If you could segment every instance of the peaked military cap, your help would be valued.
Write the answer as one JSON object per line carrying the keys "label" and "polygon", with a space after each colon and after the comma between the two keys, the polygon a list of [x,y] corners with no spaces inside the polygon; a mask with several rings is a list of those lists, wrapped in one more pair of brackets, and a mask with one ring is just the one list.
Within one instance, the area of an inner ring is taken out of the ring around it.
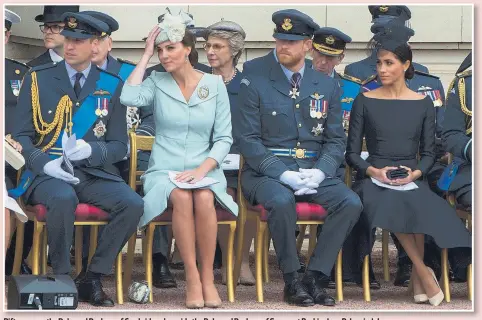
{"label": "peaked military cap", "polygon": [[6,9],[5,10],[5,29],[9,32],[13,23],[19,23],[21,20],[20,16],[18,15],[14,12],[10,10]]}
{"label": "peaked military cap", "polygon": [[119,25],[117,21],[111,16],[107,14],[101,12],[95,11],[83,11],[80,13],[89,15],[107,24],[109,30],[106,32],[109,36],[113,32],[117,31],[119,29]]}
{"label": "peaked military cap", "polygon": [[274,31],[273,37],[277,39],[284,40],[303,40],[312,37],[316,29],[319,29],[319,25],[309,16],[295,9],[288,9],[275,12],[272,16],[272,21],[275,23],[276,27]]}
{"label": "peaked military cap", "polygon": [[346,43],[351,43],[352,39],[349,36],[337,29],[329,27],[323,27],[315,31],[313,39],[313,48],[319,52],[325,55],[332,56],[337,56],[343,53],[346,47]]}
{"label": "peaked military cap", "polygon": [[88,39],[95,36],[105,36],[109,30],[109,26],[105,23],[89,15],[81,13],[66,12],[62,15],[62,19],[65,23],[65,28],[61,31],[61,35],[72,38],[83,39]]}
{"label": "peaked military cap", "polygon": [[381,16],[389,16],[400,17],[404,19],[405,20],[409,20],[411,17],[411,12],[407,6],[393,5],[369,5],[368,8],[371,14],[373,19],[375,19]]}

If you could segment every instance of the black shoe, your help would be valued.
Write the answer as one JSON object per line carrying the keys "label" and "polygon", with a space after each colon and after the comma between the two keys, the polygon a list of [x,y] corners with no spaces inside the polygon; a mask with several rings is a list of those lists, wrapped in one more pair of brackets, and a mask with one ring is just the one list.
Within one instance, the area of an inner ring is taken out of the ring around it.
{"label": "black shoe", "polygon": [[153,286],[157,288],[173,288],[177,287],[177,284],[169,269],[168,263],[166,258],[159,253],[153,255]]}
{"label": "black shoe", "polygon": [[[369,285],[370,289],[374,290],[378,290],[381,289],[381,285],[379,281],[377,280],[372,278],[371,280],[370,278]],[[355,283],[359,286],[362,287],[363,287],[363,283],[362,280],[360,280]]]}
{"label": "black shoe", "polygon": [[312,275],[305,274],[302,280],[302,284],[306,287],[306,290],[310,295],[313,299],[314,303],[326,306],[335,306],[335,299],[329,295],[327,293],[324,288],[322,284],[324,282],[323,280],[326,276],[317,277]]}
{"label": "black shoe", "polygon": [[78,286],[83,279],[84,279],[86,274],[85,269],[82,269],[78,276],[74,279],[74,282],[77,287],[78,287]]}
{"label": "black shoe", "polygon": [[289,284],[285,284],[284,291],[284,301],[288,303],[288,304],[306,307],[312,306],[314,305],[314,301],[310,294],[306,290],[299,279],[295,279]]}
{"label": "black shoe", "polygon": [[101,280],[95,279],[89,279],[85,277],[78,281],[77,288],[80,302],[89,302],[92,306],[109,307],[114,307],[114,302],[107,296],[103,290]]}
{"label": "black shoe", "polygon": [[407,287],[409,286],[410,279],[412,268],[412,264],[410,263],[405,263],[401,264],[398,264],[396,276],[394,281],[394,285],[396,286]]}

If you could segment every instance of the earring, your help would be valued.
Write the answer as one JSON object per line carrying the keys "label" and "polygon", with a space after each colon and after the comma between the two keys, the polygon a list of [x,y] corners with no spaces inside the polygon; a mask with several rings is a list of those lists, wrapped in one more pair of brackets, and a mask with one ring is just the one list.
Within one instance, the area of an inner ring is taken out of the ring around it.
{"label": "earring", "polygon": [[185,59],[187,62],[189,58],[188,55],[185,55]]}

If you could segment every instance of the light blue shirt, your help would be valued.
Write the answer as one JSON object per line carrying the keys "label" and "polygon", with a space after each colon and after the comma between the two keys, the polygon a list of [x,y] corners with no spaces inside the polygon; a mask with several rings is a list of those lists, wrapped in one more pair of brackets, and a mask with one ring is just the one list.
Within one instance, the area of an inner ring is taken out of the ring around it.
{"label": "light blue shirt", "polygon": [[[281,64],[280,65],[285,75],[290,83],[291,83],[292,75],[296,72],[291,71]],[[299,71],[298,71],[300,74],[302,79],[303,77],[305,68],[305,64],[303,64],[303,65]],[[276,49],[274,49],[273,52],[275,58],[278,63],[279,63],[276,53]]]}
{"label": "light blue shirt", "polygon": [[[65,62],[66,69],[72,86],[73,87],[75,83],[76,78],[76,74],[79,72],[76,70],[67,63]],[[83,76],[80,80],[80,84],[82,88],[84,85],[89,73],[91,69],[91,64],[89,64],[89,66],[84,70],[80,72],[84,75]]]}
{"label": "light blue shirt", "polygon": [[98,67],[101,68],[102,70],[106,70],[107,68],[108,63],[108,59],[106,58],[103,64],[100,66]]}

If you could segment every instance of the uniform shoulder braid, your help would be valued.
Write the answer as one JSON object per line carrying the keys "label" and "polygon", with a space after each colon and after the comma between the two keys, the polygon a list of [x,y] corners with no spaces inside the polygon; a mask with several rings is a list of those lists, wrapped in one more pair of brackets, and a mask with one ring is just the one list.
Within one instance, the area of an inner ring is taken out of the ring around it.
{"label": "uniform shoulder braid", "polygon": [[56,62],[50,62],[48,63],[33,67],[29,70],[32,72],[36,72],[52,68],[57,67],[58,63]]}
{"label": "uniform shoulder braid", "polygon": [[343,79],[359,84],[362,84],[362,80],[359,79],[355,77],[345,74],[339,73],[339,76]]}
{"label": "uniform shoulder braid", "polygon": [[368,83],[377,78],[377,74],[374,74],[372,75],[364,80],[363,80],[361,84],[363,85]]}
{"label": "uniform shoulder braid", "polygon": [[119,58],[117,58],[118,62],[122,63],[123,64],[129,64],[133,66],[136,66],[136,63],[132,62],[133,61],[126,60]]}

